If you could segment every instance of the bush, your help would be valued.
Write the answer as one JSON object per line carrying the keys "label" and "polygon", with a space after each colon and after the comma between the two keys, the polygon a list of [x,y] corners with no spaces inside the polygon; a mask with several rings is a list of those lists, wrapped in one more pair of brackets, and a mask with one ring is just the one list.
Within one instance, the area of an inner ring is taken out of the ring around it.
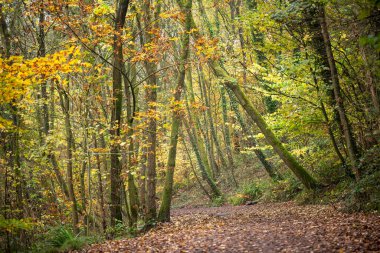
{"label": "bush", "polygon": [[347,176],[345,175],[352,172],[350,170],[347,166],[343,166],[339,164],[331,164],[321,161],[319,168],[316,172],[316,176],[317,176],[319,182],[320,182],[327,185],[335,184],[340,181]]}
{"label": "bush", "polygon": [[380,211],[380,171],[367,175],[364,175],[362,179],[358,183],[353,183],[352,188],[353,189],[346,198],[345,205],[347,211]]}
{"label": "bush", "polygon": [[343,202],[342,201],[351,189],[353,182],[352,178],[345,178],[336,184],[332,184],[322,188],[315,190],[304,190],[296,196],[295,200],[300,204],[327,204]]}
{"label": "bush", "polygon": [[36,245],[34,249],[35,252],[44,252],[48,253],[59,252],[65,252],[73,250],[78,250],[84,247],[90,242],[90,238],[81,236],[75,236],[71,229],[65,226],[60,226],[50,229],[46,234],[46,240]]}
{"label": "bush", "polygon": [[302,190],[300,182],[292,176],[285,176],[284,179],[273,184],[270,190],[271,190],[271,198],[276,201],[287,201],[292,199]]}
{"label": "bush", "polygon": [[260,199],[268,188],[268,183],[265,181],[257,181],[259,182],[254,182],[243,185],[237,192],[236,194],[228,198],[229,203],[236,206],[237,205],[241,205],[247,202],[247,201],[251,201]]}
{"label": "bush", "polygon": [[375,146],[370,149],[371,150],[366,151],[360,159],[360,163],[359,168],[364,174],[369,175],[379,171],[380,167],[380,155],[379,157],[380,151],[380,146]]}
{"label": "bush", "polygon": [[39,228],[37,223],[34,222],[30,219],[6,219],[4,216],[0,215],[0,252],[4,251],[9,250],[16,252],[21,251],[29,247],[30,247],[30,240],[33,236],[34,232]]}
{"label": "bush", "polygon": [[248,184],[244,186],[243,187],[242,194],[248,198],[247,200],[256,200],[260,198],[262,196],[263,192],[264,189],[263,189],[261,184],[259,183],[251,183],[253,184]]}
{"label": "bush", "polygon": [[234,195],[230,197],[229,196],[228,202],[233,205],[236,206],[244,204],[247,200],[246,196],[242,194],[236,194]]}
{"label": "bush", "polygon": [[118,238],[123,237],[127,235],[129,236],[136,231],[133,231],[135,230],[129,228],[125,225],[124,225],[122,221],[117,221],[114,227],[109,226],[106,231],[107,236],[110,238]]}
{"label": "bush", "polygon": [[221,196],[213,198],[212,202],[212,206],[216,206],[217,207],[222,206],[225,202],[225,198],[224,200],[223,196]]}

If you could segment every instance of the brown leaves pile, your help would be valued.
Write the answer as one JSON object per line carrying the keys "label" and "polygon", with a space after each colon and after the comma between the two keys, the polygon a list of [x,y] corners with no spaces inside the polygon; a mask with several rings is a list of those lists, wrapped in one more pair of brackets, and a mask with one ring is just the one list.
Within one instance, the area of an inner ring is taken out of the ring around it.
{"label": "brown leaves pile", "polygon": [[380,216],[364,214],[346,214],[335,210],[330,206],[321,206],[317,205],[301,206],[289,202],[285,203],[260,204],[252,206],[205,208],[181,209],[174,211],[172,222],[160,225],[141,237],[107,242],[87,248],[82,252],[380,252]]}

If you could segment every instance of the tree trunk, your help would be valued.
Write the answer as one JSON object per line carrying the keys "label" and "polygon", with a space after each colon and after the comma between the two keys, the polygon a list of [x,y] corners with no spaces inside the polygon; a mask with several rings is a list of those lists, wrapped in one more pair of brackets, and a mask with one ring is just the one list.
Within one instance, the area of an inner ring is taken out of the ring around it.
{"label": "tree trunk", "polygon": [[181,44],[182,50],[180,58],[178,79],[178,83],[175,91],[174,98],[174,103],[172,115],[172,124],[171,131],[170,146],[167,165],[167,169],[165,183],[163,192],[162,201],[158,215],[158,221],[165,222],[170,221],[170,211],[173,186],[174,168],[175,170],[178,138],[180,128],[181,120],[181,109],[178,105],[181,99],[181,95],[185,85],[186,62],[188,58],[189,54],[189,45],[190,37],[189,32],[191,28],[191,15],[192,0],[188,0],[185,6],[186,14],[185,25],[185,29]]}
{"label": "tree trunk", "polygon": [[[95,155],[97,168],[98,189],[98,194],[100,202],[101,215],[102,221],[102,228],[103,232],[105,232],[107,228],[106,214],[105,207],[104,197],[103,182],[102,177],[101,162],[99,154],[98,153]],[[93,139],[94,147],[95,151],[98,147],[98,144],[97,139],[95,134],[94,133],[92,137]]]}
{"label": "tree trunk", "polygon": [[[60,186],[61,190],[68,199],[69,197],[69,193],[67,185],[64,179],[60,170],[54,153],[52,152],[50,144],[46,142],[47,137],[51,134],[49,131],[53,129],[53,123],[49,123],[50,118],[54,118],[49,116],[48,99],[47,86],[47,82],[43,82],[41,85],[42,118],[41,123],[41,128],[43,133],[41,136],[42,144],[47,146],[46,153],[58,182],[59,187]],[[42,57],[46,57],[45,33],[45,29],[44,25],[45,21],[45,13],[44,8],[40,9],[39,22],[39,30],[38,39],[39,45],[38,56]],[[54,95],[54,85],[52,82],[51,87],[51,92],[50,96],[53,97]]]}
{"label": "tree trunk", "polygon": [[65,129],[66,133],[67,151],[67,178],[68,184],[69,198],[71,202],[72,214],[72,218],[73,226],[75,233],[79,233],[78,222],[78,214],[77,203],[74,190],[73,164],[73,156],[74,142],[71,124],[70,113],[70,101],[68,95],[64,90],[60,89],[60,98],[62,110],[64,114],[65,118]]}
{"label": "tree trunk", "polygon": [[207,182],[211,189],[211,194],[213,198],[219,197],[222,196],[222,195],[219,189],[212,178],[211,177],[209,173],[206,169],[205,165],[201,157],[201,155],[197,145],[198,143],[197,139],[195,135],[191,133],[189,124],[187,123],[186,119],[183,119],[183,122],[192,146],[197,159],[199,168],[200,168],[201,174],[203,179]]}
{"label": "tree trunk", "polygon": [[186,142],[184,138],[184,136],[182,136],[182,139],[183,145],[185,149],[187,155],[189,159],[190,165],[197,182],[207,197],[211,200],[212,200],[212,196],[209,194],[207,190],[203,185],[195,170],[195,167],[192,161],[190,153],[188,148],[187,147]]}
{"label": "tree trunk", "polygon": [[[147,141],[148,145],[147,150],[146,184],[146,211],[145,216],[146,228],[150,228],[156,217],[156,165],[156,144],[157,138],[156,134],[157,128],[157,122],[155,115],[157,112],[157,96],[158,80],[156,72],[157,72],[157,62],[153,62],[145,61],[144,63],[147,76],[146,98],[148,105],[148,113],[151,117],[148,117],[147,136]],[[157,21],[160,10],[160,3],[156,8],[153,16],[151,12],[151,0],[145,1],[143,6],[145,27],[152,27],[152,30],[144,30],[144,44],[154,43],[156,39],[154,35],[151,31],[158,30],[158,25]]]}
{"label": "tree trunk", "polygon": [[351,126],[346,114],[341,93],[338,74],[334,57],[332,50],[329,33],[327,27],[324,6],[319,6],[319,19],[323,36],[324,44],[326,50],[326,54],[328,61],[335,100],[341,123],[343,127],[343,131],[351,164],[353,173],[355,174],[355,177],[358,181],[360,178],[360,173],[358,165],[359,152],[353,136]]}
{"label": "tree trunk", "polygon": [[[189,123],[191,128],[191,132],[194,134],[202,133],[201,134],[203,138],[197,138],[197,147],[199,151],[202,160],[207,172],[211,175],[211,172],[214,177],[220,174],[219,168],[216,163],[211,145],[207,131],[203,130],[200,121],[199,117],[192,118],[192,112],[190,108],[189,102],[191,103],[195,103],[195,97],[192,83],[191,72],[191,66],[189,66],[187,75],[188,79],[188,86],[186,87],[185,100],[187,110],[189,119]],[[207,122],[207,116],[205,119],[205,125]]]}
{"label": "tree trunk", "polygon": [[133,104],[136,104],[136,96],[133,96],[134,89],[136,77],[136,65],[132,63],[130,76],[131,76],[130,80],[126,80],[127,78],[124,79],[124,88],[126,100],[128,127],[126,138],[129,142],[128,149],[128,162],[127,166],[129,167],[128,172],[128,195],[130,215],[130,219],[129,224],[131,227],[135,227],[137,222],[138,216],[139,205],[138,190],[136,186],[134,176],[131,170],[137,168],[137,161],[136,154],[134,149],[133,132],[134,134],[133,126],[134,108]]}
{"label": "tree trunk", "polygon": [[[235,96],[231,90],[226,91],[228,92],[230,99],[231,107],[235,113],[237,119],[243,131],[244,132],[250,136],[248,139],[249,145],[252,147],[257,147],[257,145],[256,140],[252,137],[252,133],[244,121],[241,115],[237,106],[237,102]],[[266,159],[266,157],[262,151],[262,150],[255,148],[254,151],[255,154],[259,160],[270,177],[275,181],[283,179],[283,178],[273,167]]]}
{"label": "tree trunk", "polygon": [[280,157],[283,161],[292,171],[296,176],[303,184],[307,189],[313,189],[317,187],[317,183],[315,179],[308,173],[306,169],[302,167],[292,155],[287,151],[283,145],[274,134],[258,111],[254,107],[253,105],[248,99],[238,84],[236,80],[230,76],[223,68],[219,66],[216,62],[212,61],[213,62],[209,62],[210,66],[213,70],[216,76],[224,80],[224,85],[228,88],[232,90],[237,98],[240,104],[256,124],[264,135],[268,143],[272,146],[274,150]]}
{"label": "tree trunk", "polygon": [[129,0],[123,0],[117,3],[115,25],[115,32],[113,40],[113,55],[114,53],[113,68],[112,108],[111,123],[111,128],[110,132],[111,136],[111,146],[110,150],[111,156],[111,168],[110,172],[111,178],[111,196],[110,200],[111,226],[115,226],[118,221],[122,221],[121,191],[122,184],[120,154],[120,143],[119,145],[121,125],[122,103],[122,74],[123,66],[122,37],[123,29],[129,4]]}
{"label": "tree trunk", "polygon": [[[21,119],[16,105],[9,104],[5,106],[10,108],[12,123],[12,127],[5,135],[7,139],[8,136],[9,140],[8,145],[4,144],[5,150],[4,154],[7,158],[7,154],[9,154],[8,165],[8,166],[14,170],[14,182],[11,184],[15,185],[16,197],[16,203],[17,213],[16,217],[20,219],[23,218],[23,199],[21,171],[21,166],[19,148],[19,137],[20,123]],[[11,36],[2,7],[4,6],[0,3],[0,25],[1,29],[2,37],[4,41],[5,53],[5,57],[8,58],[11,56]],[[6,183],[6,188],[8,186]]]}
{"label": "tree trunk", "polygon": [[[214,125],[210,107],[209,96],[208,98],[206,87],[206,80],[204,77],[203,70],[200,66],[200,77],[201,75],[200,82],[200,87],[203,91],[206,107],[207,107],[206,114],[210,128],[212,138],[215,144],[216,150],[221,162],[222,162],[222,166],[226,169],[226,171],[231,173],[231,178],[237,188],[237,182],[235,178],[234,173],[233,167],[229,168],[229,167],[225,158],[225,156],[222,151],[221,148],[217,134],[216,129]],[[208,86],[210,85],[209,83]]]}
{"label": "tree trunk", "polygon": [[[248,99],[241,88],[238,84],[237,80],[229,75],[226,70],[222,68],[219,63],[212,59],[208,61],[210,67],[213,71],[217,78],[221,78],[225,87],[232,90],[236,96],[240,104],[260,129],[264,135],[268,143],[272,146],[275,151],[289,168],[303,184],[307,189],[315,189],[318,185],[316,181],[307,171],[303,166],[299,164],[295,158],[287,151],[283,145],[274,134],[268,126],[259,112],[255,109],[253,105]],[[193,18],[192,19],[192,27],[195,31],[199,31],[197,28]],[[200,32],[194,32],[193,34],[196,38],[200,38]],[[184,5],[178,0],[176,1],[180,6],[182,10]]]}

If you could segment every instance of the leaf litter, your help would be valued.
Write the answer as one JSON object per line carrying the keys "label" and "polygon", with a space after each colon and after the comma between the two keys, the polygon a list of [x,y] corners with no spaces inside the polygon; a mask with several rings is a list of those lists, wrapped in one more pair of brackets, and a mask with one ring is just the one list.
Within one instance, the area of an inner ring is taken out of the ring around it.
{"label": "leaf litter", "polygon": [[202,252],[380,252],[380,216],[376,214],[369,214],[359,213],[349,214],[338,211],[332,206],[313,205],[299,206],[292,202],[283,203],[269,203],[246,206],[231,206],[176,209],[172,211],[172,222],[161,224],[142,236],[130,239],[112,240],[101,244],[93,245],[81,251],[86,253],[101,252],[105,253],[112,252]]}

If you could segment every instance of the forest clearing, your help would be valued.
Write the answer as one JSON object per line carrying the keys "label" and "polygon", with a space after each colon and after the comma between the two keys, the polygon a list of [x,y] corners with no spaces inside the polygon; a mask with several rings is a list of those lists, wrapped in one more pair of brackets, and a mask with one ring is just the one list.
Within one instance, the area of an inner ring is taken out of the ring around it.
{"label": "forest clearing", "polygon": [[0,0],[0,252],[320,252],[380,252],[380,0],[30,0]]}

